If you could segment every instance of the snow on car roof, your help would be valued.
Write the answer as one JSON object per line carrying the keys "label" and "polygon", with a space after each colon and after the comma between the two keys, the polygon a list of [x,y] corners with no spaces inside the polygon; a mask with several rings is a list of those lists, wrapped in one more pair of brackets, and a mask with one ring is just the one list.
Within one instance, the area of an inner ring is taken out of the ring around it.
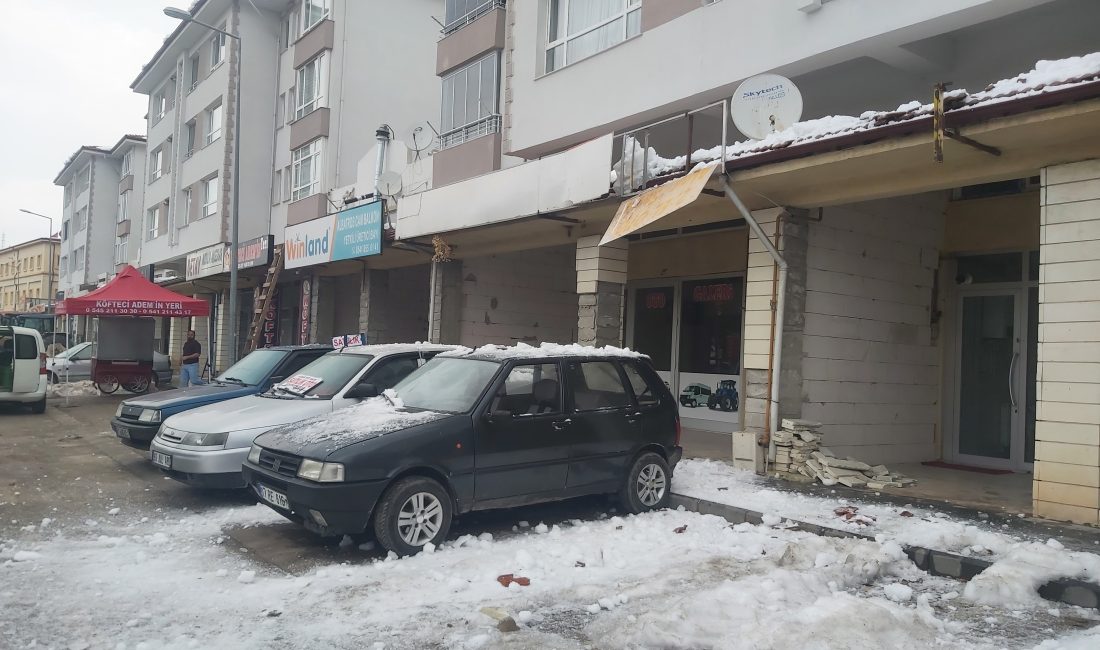
{"label": "snow on car roof", "polygon": [[365,400],[358,404],[269,432],[265,437],[265,446],[274,446],[294,452],[300,452],[309,446],[325,442],[323,453],[327,454],[345,446],[443,418],[448,414],[431,411],[411,411],[401,408],[399,399],[395,404],[382,396]]}
{"label": "snow on car roof", "polygon": [[348,347],[338,351],[341,354],[358,354],[379,356],[420,351],[431,352],[440,352],[457,349],[452,345],[443,345],[417,342],[413,343],[372,344],[362,346]]}
{"label": "snow on car roof", "polygon": [[468,347],[462,347],[438,355],[444,357],[471,357],[490,360],[503,360],[519,358],[575,357],[615,357],[648,358],[648,356],[630,349],[611,346],[594,347],[575,344],[541,343],[538,347],[523,343],[519,343],[513,346],[487,345],[472,349]]}

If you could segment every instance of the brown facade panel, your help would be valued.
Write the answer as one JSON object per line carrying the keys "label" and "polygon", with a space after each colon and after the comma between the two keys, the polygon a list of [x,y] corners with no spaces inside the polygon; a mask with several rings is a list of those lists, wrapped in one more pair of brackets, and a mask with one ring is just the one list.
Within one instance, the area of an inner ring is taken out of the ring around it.
{"label": "brown facade panel", "polygon": [[505,44],[505,19],[506,13],[503,8],[498,8],[479,18],[465,27],[448,35],[439,42],[437,48],[437,75],[441,76],[452,69],[469,62],[494,49],[503,49]]}
{"label": "brown facade panel", "polygon": [[291,123],[290,132],[290,141],[289,146],[292,151],[319,137],[329,136],[330,108],[319,108]]}
{"label": "brown facade panel", "polygon": [[130,232],[130,221],[129,219],[118,222],[116,226],[116,237],[127,236]]}
{"label": "brown facade panel", "polygon": [[693,10],[701,8],[702,4],[701,0],[644,0],[642,9],[641,28],[643,33],[673,20]]}
{"label": "brown facade panel", "polygon": [[122,178],[119,183],[119,194],[132,190],[134,185],[134,178],[132,174],[128,174]]}
{"label": "brown facade panel", "polygon": [[328,213],[328,203],[326,195],[322,193],[318,193],[288,204],[287,221],[287,226],[295,225],[321,217]]}
{"label": "brown facade panel", "polygon": [[323,51],[333,49],[334,41],[334,22],[329,19],[325,19],[299,38],[293,45],[294,53],[293,64],[294,68],[298,68],[308,62]]}
{"label": "brown facade panel", "polygon": [[500,169],[501,145],[502,137],[499,132],[471,140],[459,145],[437,152],[433,157],[433,187],[439,187],[471,178]]}

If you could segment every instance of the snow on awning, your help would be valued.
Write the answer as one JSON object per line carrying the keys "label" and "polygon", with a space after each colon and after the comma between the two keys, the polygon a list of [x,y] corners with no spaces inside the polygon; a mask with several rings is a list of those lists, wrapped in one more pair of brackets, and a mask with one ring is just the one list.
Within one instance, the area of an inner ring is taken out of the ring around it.
{"label": "snow on awning", "polygon": [[719,163],[715,161],[707,164],[700,164],[685,176],[652,188],[625,200],[621,203],[616,214],[600,242],[603,245],[630,234],[695,201],[699,196]]}

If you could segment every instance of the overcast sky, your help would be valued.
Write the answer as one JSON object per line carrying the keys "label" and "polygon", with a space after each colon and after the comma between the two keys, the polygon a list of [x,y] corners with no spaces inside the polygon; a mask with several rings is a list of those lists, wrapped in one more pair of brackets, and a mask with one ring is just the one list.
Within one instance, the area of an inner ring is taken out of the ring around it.
{"label": "overcast sky", "polygon": [[22,207],[54,218],[54,231],[59,230],[63,191],[52,182],[69,156],[82,145],[112,146],[124,133],[144,134],[147,99],[129,89],[130,83],[178,22],[162,14],[165,3],[188,7],[192,0],[0,0],[4,10],[0,26],[0,64],[3,74],[4,101],[0,102],[0,131],[6,154],[0,157],[0,233],[8,245],[47,235],[47,221],[19,212]]}

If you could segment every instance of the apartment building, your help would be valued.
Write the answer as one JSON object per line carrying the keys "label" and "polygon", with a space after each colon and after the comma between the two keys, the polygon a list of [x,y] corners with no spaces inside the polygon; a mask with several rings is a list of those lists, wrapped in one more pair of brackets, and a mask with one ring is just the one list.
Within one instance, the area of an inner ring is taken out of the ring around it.
{"label": "apartment building", "polygon": [[[412,302],[374,310],[364,288],[362,328],[427,307],[431,340],[467,344],[562,340],[628,345],[648,353],[680,400],[684,424],[698,430],[757,432],[765,442],[780,416],[820,420],[832,450],[873,462],[913,464],[936,460],[1032,476],[1033,513],[1097,524],[1100,511],[1100,419],[1095,412],[1096,346],[1078,323],[1093,323],[1096,252],[1092,223],[1098,141],[1087,120],[1096,116],[1098,88],[1091,54],[1100,7],[1082,0],[960,0],[889,4],[862,0],[755,3],[688,0],[540,0],[531,2],[449,2],[434,67],[441,80],[440,133],[431,164],[406,168],[394,218],[395,242],[363,262],[390,275],[431,261],[426,290],[402,285]],[[742,80],[768,71],[792,78],[805,101],[800,124],[755,145],[731,123],[729,100]],[[932,109],[934,84],[951,81],[946,122],[971,138],[942,143],[936,161]],[[713,177],[686,174],[694,164],[723,156]],[[642,226],[606,232],[617,214]],[[748,216],[726,198],[726,182],[748,208]],[[679,210],[638,214],[670,199]]]}
{"label": "apartment building", "polygon": [[59,259],[60,241],[52,238],[39,238],[0,249],[0,312],[10,312],[31,311],[42,308],[52,303],[51,297],[57,288],[57,274]]}
{"label": "apartment building", "polygon": [[143,136],[126,135],[111,149],[109,157],[118,167],[117,207],[114,213],[115,236],[113,254],[113,266],[116,271],[125,264],[139,266],[142,240],[141,231],[145,209],[144,204],[145,174],[147,157],[146,140]]}

